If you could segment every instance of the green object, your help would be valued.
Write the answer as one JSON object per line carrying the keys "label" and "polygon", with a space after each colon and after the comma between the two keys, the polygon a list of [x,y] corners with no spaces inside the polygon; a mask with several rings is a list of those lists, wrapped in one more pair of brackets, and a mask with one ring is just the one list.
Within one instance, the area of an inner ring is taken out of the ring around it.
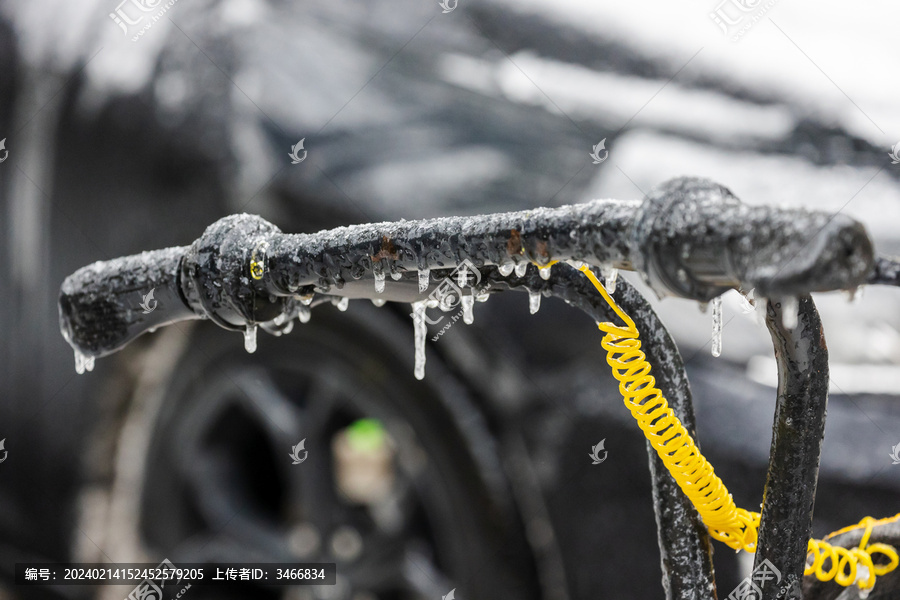
{"label": "green object", "polygon": [[382,424],[376,419],[367,418],[357,420],[346,429],[346,433],[349,444],[354,450],[362,452],[374,452],[382,449],[385,443],[386,433]]}

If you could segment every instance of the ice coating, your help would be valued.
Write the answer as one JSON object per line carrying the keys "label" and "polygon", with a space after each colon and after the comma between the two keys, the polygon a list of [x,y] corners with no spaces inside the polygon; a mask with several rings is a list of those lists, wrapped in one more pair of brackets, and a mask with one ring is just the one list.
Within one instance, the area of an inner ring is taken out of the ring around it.
{"label": "ice coating", "polygon": [[614,294],[618,275],[618,269],[609,265],[605,265],[601,267],[601,274],[604,280],[604,286],[607,293]]}
{"label": "ice coating", "polygon": [[423,380],[425,375],[425,364],[426,360],[425,353],[426,332],[425,313],[425,302],[412,302],[414,329],[415,360],[414,371],[414,376],[419,380]]}
{"label": "ice coating", "polygon": [[714,357],[720,357],[722,350],[723,311],[722,302],[722,297],[720,296],[710,301],[712,317],[712,337],[711,352]]}
{"label": "ice coating", "polygon": [[[549,261],[576,257],[594,264],[606,262],[625,268],[630,264],[628,239],[621,233],[629,230],[640,201],[596,200],[584,204],[473,216],[360,224],[307,234],[277,234],[270,236],[267,256],[271,264],[269,284],[280,290],[313,286],[324,290],[371,271],[373,262],[380,261],[391,271],[418,271],[455,268],[466,258],[478,265],[502,265],[506,262],[521,261],[545,264]],[[581,235],[569,236],[574,229]]]}
{"label": "ice coating", "polygon": [[799,302],[797,297],[793,296],[789,296],[782,300],[782,323],[785,328],[792,329],[798,325],[799,315]]}
{"label": "ice coating", "polygon": [[383,270],[381,271],[376,270],[374,274],[374,284],[376,293],[380,294],[384,292],[385,286],[385,274]]}
{"label": "ice coating", "polygon": [[534,314],[538,312],[540,307],[541,299],[541,293],[533,290],[529,290],[529,306],[530,314]]}
{"label": "ice coating", "polygon": [[[578,205],[485,215],[356,225],[308,234],[286,234],[259,217],[245,214],[228,216],[212,224],[192,245],[97,263],[75,273],[63,282],[59,301],[61,330],[69,343],[88,356],[102,356],[114,352],[148,329],[180,320],[204,317],[229,328],[270,321],[278,312],[275,298],[316,294],[370,298],[376,295],[372,283],[343,292],[352,280],[373,278],[374,264],[386,273],[419,271],[420,280],[428,269],[451,269],[470,259],[478,268],[517,262],[516,273],[524,276],[528,261],[542,267],[555,260],[578,259],[596,267],[603,265],[641,271],[658,293],[707,301],[733,287],[756,288],[759,296],[782,298],[817,291],[853,288],[869,280],[874,261],[873,247],[863,226],[848,217],[816,211],[744,206],[726,188],[697,178],[680,178],[656,189],[643,203],[600,200]],[[250,278],[247,250],[267,243],[265,276]],[[387,300],[418,301],[415,291],[400,285],[384,289]],[[153,290],[161,308],[147,314],[135,308]],[[258,301],[268,296],[273,306]]]}
{"label": "ice coating", "polygon": [[522,261],[515,266],[515,273],[517,277],[523,277],[525,276],[528,265],[527,261]]}
{"label": "ice coating", "polygon": [[460,300],[461,302],[463,313],[463,319],[464,323],[468,324],[472,324],[474,321],[474,313],[473,309],[475,300],[475,296],[469,295],[467,296],[462,296]]}

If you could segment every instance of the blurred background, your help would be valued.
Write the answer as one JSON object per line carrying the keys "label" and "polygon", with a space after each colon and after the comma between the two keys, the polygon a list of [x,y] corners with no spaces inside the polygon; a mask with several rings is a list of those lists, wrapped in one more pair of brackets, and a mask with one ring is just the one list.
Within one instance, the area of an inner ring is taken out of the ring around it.
{"label": "blurred background", "polygon": [[[900,254],[900,169],[887,155],[900,140],[896,39],[900,5],[883,0],[858,8],[837,2],[717,0],[627,5],[569,0],[383,0],[378,2],[242,0],[4,0],[0,8],[0,187],[2,228],[0,298],[0,433],[7,455],[0,465],[0,598],[123,598],[128,587],[16,587],[12,575],[16,561],[336,561],[338,585],[263,589],[191,588],[189,597],[339,598],[349,600],[468,598],[572,599],[663,596],[644,439],[620,401],[590,319],[551,298],[531,317],[525,295],[506,292],[476,306],[474,325],[456,325],[429,346],[426,380],[414,380],[410,307],[352,301],[346,313],[325,305],[285,337],[261,336],[256,354],[245,354],[240,336],[201,321],[158,330],[77,377],[71,349],[59,333],[56,299],[62,278],[90,262],[194,241],[213,220],[237,212],[257,213],[288,232],[312,232],[345,224],[557,206],[597,198],[636,199],[673,175],[707,176],[727,186],[743,201],[839,211],[865,222],[881,254]],[[817,537],[861,519],[900,513],[900,469],[889,456],[900,439],[900,317],[895,289],[817,295],[831,357],[831,392],[814,526]],[[769,333],[734,291],[725,296],[724,354],[710,357],[711,319],[693,303],[646,292],[680,346],[692,382],[700,442],[740,506],[753,510],[761,504],[775,399],[775,367]],[[715,557],[720,598],[749,572],[749,559],[716,542]],[[289,453],[302,438],[309,459],[293,466]],[[604,439],[608,458],[592,466],[590,449]],[[610,154],[598,165],[589,154],[601,140]],[[296,165],[288,154],[301,139],[307,158]]]}

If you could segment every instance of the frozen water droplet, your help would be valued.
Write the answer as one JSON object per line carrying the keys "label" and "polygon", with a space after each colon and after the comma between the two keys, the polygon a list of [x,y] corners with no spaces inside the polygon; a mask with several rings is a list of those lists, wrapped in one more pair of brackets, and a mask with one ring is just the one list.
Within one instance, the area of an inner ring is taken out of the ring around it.
{"label": "frozen water droplet", "polygon": [[425,315],[425,303],[420,301],[412,303],[414,327],[415,358],[414,375],[418,380],[424,379],[426,358],[425,353],[426,330]]}
{"label": "frozen water droplet", "polygon": [[601,266],[601,274],[604,280],[604,286],[607,293],[611,294],[615,293],[618,274],[618,269],[610,266]]}
{"label": "frozen water droplet", "polygon": [[84,365],[85,370],[89,372],[93,371],[95,363],[95,357],[93,357],[85,356]]}
{"label": "frozen water droplet", "polygon": [[474,312],[473,310],[475,298],[472,295],[464,296],[460,298],[463,312],[463,319],[464,323],[468,324],[472,324],[474,321]]}
{"label": "frozen water droplet", "polygon": [[490,298],[490,294],[487,290],[482,290],[475,293],[475,301],[480,302],[486,302]]}
{"label": "frozen water droplet", "polygon": [[570,259],[564,261],[571,266],[576,269],[580,269],[585,264],[581,261]]}
{"label": "frozen water droplet", "polygon": [[428,289],[430,282],[430,269],[426,268],[418,270],[418,289],[420,293],[424,293]]}
{"label": "frozen water droplet", "polygon": [[855,304],[860,302],[864,295],[864,286],[860,286],[847,291],[848,297],[848,301]]}
{"label": "frozen water droplet", "polygon": [[706,314],[708,310],[709,304],[708,302],[699,302],[698,304],[698,308],[702,314]]}
{"label": "frozen water droplet", "polygon": [[311,311],[309,307],[305,306],[300,306],[298,312],[298,318],[301,323],[308,323],[311,318]]}
{"label": "frozen water droplet", "polygon": [[81,353],[78,349],[74,349],[75,369],[77,374],[83,374],[85,371],[85,364],[86,356]]}
{"label": "frozen water droplet", "polygon": [[312,302],[314,298],[314,295],[310,294],[311,295],[304,296],[300,298],[300,300],[301,304],[305,306],[309,306]]}
{"label": "frozen water droplet", "polygon": [[523,277],[526,273],[528,262],[524,261],[519,263],[515,267],[515,273],[517,277]]}
{"label": "frozen water droplet", "polygon": [[380,294],[384,292],[385,286],[385,273],[382,271],[375,271],[374,275],[374,279],[375,291]]}
{"label": "frozen water droplet", "polygon": [[391,278],[396,281],[401,279],[403,274],[399,271],[394,271],[392,272],[391,273]]}
{"label": "frozen water droplet", "polygon": [[349,297],[342,297],[336,304],[337,309],[342,312],[346,311],[349,306]]}
{"label": "frozen water droplet", "polygon": [[257,325],[248,325],[244,331],[244,342],[245,350],[249,353],[254,353],[257,348]]}
{"label": "frozen water droplet", "polygon": [[511,261],[507,261],[501,263],[498,267],[498,272],[503,276],[507,276],[511,274],[515,268],[515,264]]}
{"label": "frozen water droplet", "polygon": [[294,321],[290,320],[292,321],[288,321],[286,325],[281,329],[281,334],[285,335],[290,334],[294,327]]}
{"label": "frozen water droplet", "polygon": [[372,303],[377,307],[381,307],[385,305],[386,301],[385,299],[374,298],[370,300],[373,302]]}
{"label": "frozen water droplet", "polygon": [[788,329],[793,329],[798,325],[799,315],[799,303],[797,297],[792,296],[782,299],[782,325]]}
{"label": "frozen water droplet", "polygon": [[722,350],[723,309],[721,295],[710,302],[712,310],[712,339],[711,352],[714,357],[720,357]]}
{"label": "frozen water droplet", "polygon": [[534,314],[538,312],[540,307],[541,300],[541,296],[540,292],[529,290],[529,306],[530,314]]}
{"label": "frozen water droplet", "polygon": [[469,277],[468,267],[464,264],[459,266],[456,273],[457,275],[457,285],[461,288],[467,287],[468,282],[468,275]]}
{"label": "frozen water droplet", "polygon": [[551,275],[551,266],[546,266],[548,267],[539,268],[539,273],[542,279],[545,280],[549,280]]}

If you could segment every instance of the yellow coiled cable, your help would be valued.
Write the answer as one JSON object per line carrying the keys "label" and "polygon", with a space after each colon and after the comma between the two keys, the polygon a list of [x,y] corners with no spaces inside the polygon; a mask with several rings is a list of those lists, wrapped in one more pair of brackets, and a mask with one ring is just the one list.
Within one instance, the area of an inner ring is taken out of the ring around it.
{"label": "yellow coiled cable", "polygon": [[[626,326],[619,326],[612,323],[598,323],[598,328],[606,334],[601,343],[607,354],[607,360],[616,379],[625,404],[679,486],[695,506],[712,537],[735,549],[756,552],[760,514],[737,507],[726,487],[709,462],[700,452],[689,433],[673,412],[651,374],[651,367],[642,351],[638,331],[633,321],[612,299],[598,279],[586,265],[580,268]],[[873,526],[881,522],[868,517],[858,525],[836,532],[828,537],[862,526],[867,528],[858,548],[848,549],[834,546],[823,540],[809,539],[808,553],[812,555],[812,562],[806,566],[805,575],[815,574],[822,581],[834,580],[842,586],[852,585],[856,581],[858,564],[868,568],[868,577],[859,583],[860,589],[872,589],[876,576],[890,572],[898,566],[898,554],[894,548],[885,544],[867,544]],[[879,552],[889,558],[889,564],[875,566],[870,556]],[[831,565],[827,572],[822,567],[830,557]]]}

